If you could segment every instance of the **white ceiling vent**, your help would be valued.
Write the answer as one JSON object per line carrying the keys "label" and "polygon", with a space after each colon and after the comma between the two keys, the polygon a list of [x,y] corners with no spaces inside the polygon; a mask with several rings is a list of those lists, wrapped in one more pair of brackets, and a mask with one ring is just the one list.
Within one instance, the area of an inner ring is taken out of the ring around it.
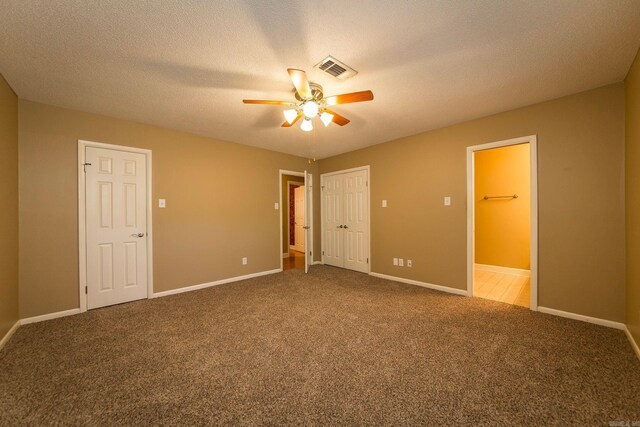
{"label": "white ceiling vent", "polygon": [[356,75],[357,71],[342,62],[331,56],[328,56],[319,63],[315,65],[315,67],[326,73],[339,80],[345,80]]}

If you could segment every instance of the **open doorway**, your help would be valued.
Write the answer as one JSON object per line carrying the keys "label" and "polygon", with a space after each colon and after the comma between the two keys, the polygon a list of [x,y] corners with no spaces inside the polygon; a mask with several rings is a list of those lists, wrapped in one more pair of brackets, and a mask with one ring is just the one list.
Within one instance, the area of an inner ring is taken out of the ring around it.
{"label": "open doorway", "polygon": [[536,140],[534,136],[510,140],[468,148],[469,223],[470,237],[468,276],[468,295],[535,309],[537,308],[537,200]]}
{"label": "open doorway", "polygon": [[312,261],[312,213],[312,176],[305,172],[297,172],[280,170],[280,197],[281,227],[280,244],[282,259],[281,265],[283,270],[300,269],[307,271]]}
{"label": "open doorway", "polygon": [[305,248],[304,235],[304,193],[305,189],[304,182],[304,177],[291,175],[282,175],[283,187],[281,204],[283,212],[282,240],[283,254],[283,269],[304,269],[304,252]]}

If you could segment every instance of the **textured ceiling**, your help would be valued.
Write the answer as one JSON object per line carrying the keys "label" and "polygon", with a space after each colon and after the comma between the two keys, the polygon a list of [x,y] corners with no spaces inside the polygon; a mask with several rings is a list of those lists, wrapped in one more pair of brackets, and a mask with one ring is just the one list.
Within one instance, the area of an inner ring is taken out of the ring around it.
{"label": "textured ceiling", "polygon": [[[624,80],[640,42],[640,0],[437,1],[341,0],[307,1],[251,0],[240,1],[170,0],[89,1],[83,0],[0,0],[0,71],[21,98],[156,125],[308,157],[321,158],[455,123]],[[286,68],[306,69],[311,80],[323,84],[326,95],[370,89],[375,93],[375,101],[334,107],[336,111],[352,120],[348,126],[323,128],[318,121],[309,135],[298,128],[280,128],[283,107],[243,105],[242,98],[294,100]],[[360,71],[357,76],[342,83],[311,68],[329,53]]]}

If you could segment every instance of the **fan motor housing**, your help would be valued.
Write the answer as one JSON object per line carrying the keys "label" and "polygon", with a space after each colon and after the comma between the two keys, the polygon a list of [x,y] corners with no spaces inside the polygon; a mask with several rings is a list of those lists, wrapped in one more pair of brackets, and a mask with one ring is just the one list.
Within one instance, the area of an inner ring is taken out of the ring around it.
{"label": "fan motor housing", "polygon": [[295,90],[294,88],[294,93],[295,97],[297,100],[302,102],[312,100],[318,103],[323,99],[323,89],[321,85],[313,82],[309,82],[309,85],[311,89],[312,93],[312,98],[310,99],[302,99],[299,95]]}

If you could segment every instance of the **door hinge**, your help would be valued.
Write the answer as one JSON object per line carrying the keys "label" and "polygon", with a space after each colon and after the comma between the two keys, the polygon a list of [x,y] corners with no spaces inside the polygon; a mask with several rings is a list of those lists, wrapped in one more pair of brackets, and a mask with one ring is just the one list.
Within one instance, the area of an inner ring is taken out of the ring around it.
{"label": "door hinge", "polygon": [[324,253],[326,252],[322,251],[322,255],[326,254]]}
{"label": "door hinge", "polygon": [[366,259],[367,264],[369,264],[369,258]]}
{"label": "door hinge", "polygon": [[309,256],[312,256],[312,251],[309,251]]}
{"label": "door hinge", "polygon": [[86,166],[90,166],[92,164],[90,163],[83,163],[82,166],[83,164],[83,169],[86,174]]}
{"label": "door hinge", "polygon": [[85,294],[88,294],[88,286],[85,286]]}

